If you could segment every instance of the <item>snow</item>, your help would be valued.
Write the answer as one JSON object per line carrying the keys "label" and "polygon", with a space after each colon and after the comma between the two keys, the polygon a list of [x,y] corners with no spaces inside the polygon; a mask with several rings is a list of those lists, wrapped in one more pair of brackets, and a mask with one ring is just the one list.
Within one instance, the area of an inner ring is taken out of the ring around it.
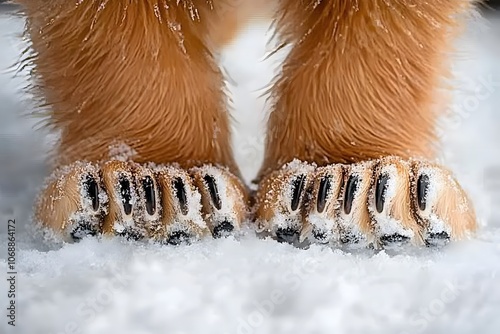
{"label": "snow", "polygon": [[[7,277],[7,220],[16,219],[17,320],[15,328],[7,325],[7,280],[0,279],[0,333],[254,333],[500,333],[500,186],[500,117],[496,107],[500,102],[500,68],[498,46],[500,18],[491,17],[492,26],[488,29],[472,24],[460,45],[469,54],[456,62],[455,71],[460,77],[454,115],[446,122],[447,130],[442,132],[444,163],[452,168],[474,201],[482,226],[478,236],[471,240],[453,243],[443,249],[405,249],[378,252],[368,251],[344,252],[317,245],[305,250],[248,235],[238,239],[207,240],[188,246],[170,246],[144,245],[115,240],[84,239],[81,243],[50,247],[31,237],[29,231],[33,200],[48,171],[44,160],[52,139],[47,133],[33,130],[38,120],[21,115],[30,110],[29,95],[22,93],[21,88],[26,85],[27,69],[14,78],[12,71],[1,71],[0,84],[0,270]],[[235,127],[239,129],[234,138],[237,158],[247,181],[251,179],[262,159],[265,99],[257,99],[274,75],[276,59],[261,61],[269,48],[263,40],[267,27],[257,26],[247,30],[222,56],[222,63],[237,85],[232,84]],[[0,12],[0,67],[6,68],[18,59],[24,46],[19,36],[23,26],[22,20]]]}

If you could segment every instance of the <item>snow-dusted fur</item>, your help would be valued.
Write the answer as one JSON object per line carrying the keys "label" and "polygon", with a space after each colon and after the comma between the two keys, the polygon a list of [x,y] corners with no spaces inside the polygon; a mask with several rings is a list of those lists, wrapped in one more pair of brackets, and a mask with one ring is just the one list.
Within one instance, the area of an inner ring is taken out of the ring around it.
{"label": "snow-dusted fur", "polygon": [[[33,108],[21,102],[30,97],[19,92],[29,75],[29,67],[17,77],[0,69],[0,272],[6,273],[7,219],[16,219],[18,284],[17,289],[18,322],[16,329],[8,326],[2,310],[0,333],[31,334],[64,333],[308,333],[371,333],[390,334],[413,333],[471,333],[498,334],[500,326],[498,312],[500,305],[500,209],[500,173],[499,90],[498,37],[500,33],[500,21],[496,18],[494,26],[482,30],[473,24],[460,46],[461,51],[469,51],[455,67],[460,89],[456,91],[456,110],[442,134],[444,143],[442,155],[472,197],[483,225],[476,239],[458,243],[438,251],[426,249],[399,255],[384,252],[352,254],[315,246],[306,251],[272,241],[249,237],[241,241],[227,240],[208,240],[191,246],[165,247],[130,244],[118,239],[103,242],[96,239],[89,239],[49,251],[37,240],[31,240],[26,230],[32,210],[32,201],[47,172],[43,159],[51,144],[43,133],[32,131],[34,121],[19,116]],[[235,114],[234,127],[237,134],[238,162],[248,181],[255,176],[263,155],[259,125],[265,100],[256,98],[272,76],[275,57],[263,63],[267,26],[250,27],[222,56],[222,62],[237,84],[229,87],[234,97]],[[25,45],[19,37],[23,28],[23,20],[1,13],[0,18],[0,68],[4,69],[16,62]],[[0,284],[0,303],[3,311],[6,306],[6,281],[3,275]]]}

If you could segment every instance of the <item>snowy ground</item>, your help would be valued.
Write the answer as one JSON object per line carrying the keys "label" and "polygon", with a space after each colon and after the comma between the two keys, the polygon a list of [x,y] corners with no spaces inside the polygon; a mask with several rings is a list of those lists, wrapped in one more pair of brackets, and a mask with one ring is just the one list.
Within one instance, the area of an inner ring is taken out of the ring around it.
{"label": "snowy ground", "polygon": [[[190,246],[172,247],[143,246],[115,240],[99,242],[93,238],[52,251],[30,238],[27,231],[33,198],[47,171],[44,159],[48,147],[46,134],[32,130],[37,121],[20,116],[30,107],[20,90],[26,83],[25,76],[13,77],[11,72],[3,71],[20,56],[23,46],[18,34],[22,29],[23,21],[0,13],[0,225],[0,270],[7,276],[6,224],[9,219],[16,219],[17,253],[16,328],[7,325],[7,277],[0,280],[0,333],[223,333],[500,333],[500,146],[500,115],[497,108],[500,103],[499,19],[492,19],[490,27],[485,29],[473,25],[461,45],[469,54],[457,63],[456,71],[460,78],[460,91],[457,95],[456,114],[447,124],[448,129],[443,134],[443,157],[473,198],[482,223],[481,231],[476,239],[454,244],[442,250],[406,250],[398,254],[366,252],[351,254],[316,246],[306,250],[248,236],[240,240],[211,240]],[[262,132],[264,101],[256,99],[273,74],[270,62],[262,62],[266,47],[263,37],[266,31],[264,27],[255,27],[246,32],[223,56],[222,62],[238,86],[232,86],[236,121],[240,123],[235,147],[246,178],[251,179],[262,157]]]}

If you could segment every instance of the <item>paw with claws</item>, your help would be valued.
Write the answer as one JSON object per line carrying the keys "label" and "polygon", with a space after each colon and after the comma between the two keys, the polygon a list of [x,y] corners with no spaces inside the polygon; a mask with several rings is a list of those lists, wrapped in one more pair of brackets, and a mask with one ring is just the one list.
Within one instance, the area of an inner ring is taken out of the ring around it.
{"label": "paw with claws", "polygon": [[187,170],[173,165],[165,166],[144,166],[131,162],[109,161],[99,165],[86,162],[78,162],[58,170],[52,176],[42,192],[35,211],[35,220],[55,237],[67,241],[77,240],[87,235],[117,235],[136,240],[150,240],[162,243],[176,244],[197,240],[208,236],[221,237],[237,233],[247,216],[247,191],[236,176],[224,169],[209,165],[194,168]]}
{"label": "paw with claws", "polygon": [[337,247],[369,247],[380,248],[395,244],[410,243],[417,246],[446,244],[449,240],[457,240],[463,238],[476,230],[476,220],[473,208],[465,193],[449,171],[437,165],[423,161],[413,160],[409,161],[394,157],[386,157],[381,159],[349,165],[336,164],[320,167],[295,161],[272,173],[262,180],[256,198],[256,222],[261,233],[272,237],[280,241],[300,245],[307,243],[331,244]]}

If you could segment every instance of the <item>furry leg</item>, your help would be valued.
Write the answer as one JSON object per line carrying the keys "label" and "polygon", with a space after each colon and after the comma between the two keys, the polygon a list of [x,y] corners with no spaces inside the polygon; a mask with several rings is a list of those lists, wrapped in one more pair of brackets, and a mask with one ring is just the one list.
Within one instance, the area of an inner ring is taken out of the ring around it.
{"label": "furry leg", "polygon": [[[418,160],[434,158],[435,131],[436,121],[445,99],[441,87],[448,73],[445,66],[455,33],[459,31],[462,20],[472,6],[474,0],[445,0],[425,1],[403,0],[339,0],[306,1],[284,0],[281,4],[278,19],[278,29],[285,42],[295,44],[273,89],[274,105],[268,123],[265,160],[259,176],[260,184],[256,202],[257,221],[260,228],[279,240],[295,243],[308,239],[319,242],[381,246],[395,242],[410,241],[418,245],[439,243],[439,240],[460,239],[476,228],[474,211],[465,193],[446,169]],[[307,163],[292,162],[295,158]],[[417,166],[433,166],[426,169]]]}
{"label": "furry leg", "polygon": [[460,28],[461,20],[473,4],[473,0],[445,0],[425,1],[403,0],[340,1],[336,0],[308,1],[283,0],[279,12],[278,29],[285,43],[295,43],[285,62],[281,76],[273,88],[274,108],[269,118],[265,160],[260,173],[261,177],[295,158],[323,165],[336,162],[349,163],[391,155],[397,155],[404,158],[414,157],[433,158],[434,150],[436,117],[443,108],[442,83],[447,74],[446,65],[454,36]]}
{"label": "furry leg", "polygon": [[[219,236],[238,229],[246,213],[245,190],[236,177],[239,173],[231,152],[228,115],[222,75],[214,60],[208,40],[210,22],[217,16],[217,8],[210,1],[184,0],[83,0],[18,0],[24,5],[33,51],[32,58],[40,94],[48,110],[48,124],[62,133],[55,159],[57,169],[42,193],[35,211],[35,219],[45,227],[49,227],[65,240],[79,239],[82,235],[101,233],[125,235],[137,239],[148,238],[176,243],[182,239],[202,236],[207,232]],[[203,191],[206,184],[198,180],[198,189],[185,170],[197,166],[210,166],[198,172],[200,179],[210,178],[210,191]],[[134,163],[113,161],[117,146],[128,147],[128,156]],[[175,164],[157,171],[139,164],[150,162],[161,164]],[[224,215],[211,205],[214,195],[223,202]]]}
{"label": "furry leg", "polygon": [[231,154],[228,116],[222,76],[205,43],[209,23],[214,14],[207,1],[194,1],[147,0],[143,1],[109,0],[63,1],[20,0],[24,6],[29,25],[28,31],[34,51],[32,59],[41,94],[49,109],[49,124],[62,132],[56,160],[59,165],[81,160],[99,161],[110,157],[110,146],[123,143],[131,147],[134,153],[131,158],[138,162],[177,163],[189,167],[203,163],[215,163],[230,167],[233,172],[238,173]]}

